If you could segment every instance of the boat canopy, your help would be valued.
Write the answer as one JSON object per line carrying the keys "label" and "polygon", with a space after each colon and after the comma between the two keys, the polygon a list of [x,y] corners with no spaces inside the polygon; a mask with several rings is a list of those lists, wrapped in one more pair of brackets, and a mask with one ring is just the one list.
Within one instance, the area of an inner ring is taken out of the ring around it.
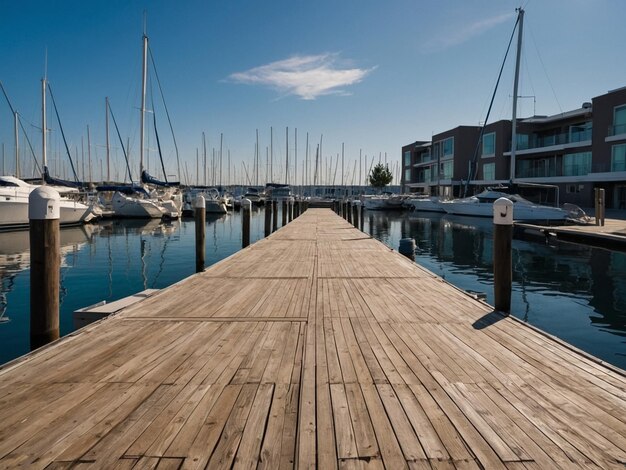
{"label": "boat canopy", "polygon": [[121,193],[130,195],[131,194],[141,194],[149,197],[148,192],[142,187],[138,185],[102,185],[96,187],[96,191],[116,191]]}
{"label": "boat canopy", "polygon": [[74,182],[60,179],[51,177],[48,170],[48,166],[44,166],[44,179],[47,184],[59,186],[63,186],[73,188],[81,188],[87,185],[86,184],[78,181]]}
{"label": "boat canopy", "polygon": [[173,182],[161,181],[152,176],[145,170],[141,173],[141,182],[148,184],[153,184],[158,186],[167,187],[179,186],[181,182]]}

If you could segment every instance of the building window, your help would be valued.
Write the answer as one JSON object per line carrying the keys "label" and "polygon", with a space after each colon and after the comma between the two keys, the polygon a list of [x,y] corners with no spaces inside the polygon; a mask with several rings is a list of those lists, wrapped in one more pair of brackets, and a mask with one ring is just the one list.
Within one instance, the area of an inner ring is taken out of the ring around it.
{"label": "building window", "polygon": [[404,182],[410,182],[411,178],[411,169],[409,168],[410,169],[405,169],[405,175]]}
{"label": "building window", "polygon": [[618,145],[614,145],[612,148],[611,171],[615,172],[620,171],[626,171],[626,144],[622,144]]}
{"label": "building window", "polygon": [[494,132],[487,134],[483,135],[482,144],[482,156],[486,157],[495,156],[495,144],[496,136]]}
{"label": "building window", "polygon": [[493,163],[487,163],[483,164],[483,180],[488,181],[496,180],[495,179],[495,162],[491,162]]}
{"label": "building window", "polygon": [[586,141],[591,140],[592,136],[592,122],[579,123],[581,124],[571,125],[569,128],[569,135],[568,142],[571,143]]}
{"label": "building window", "polygon": [[622,105],[614,108],[613,131],[613,135],[623,134],[626,133],[626,105]]}
{"label": "building window", "polygon": [[404,166],[410,166],[411,164],[411,151],[405,151],[404,156]]}
{"label": "building window", "polygon": [[592,156],[592,152],[581,152],[579,153],[567,154],[563,156],[563,176],[577,176],[586,175],[591,172]]}
{"label": "building window", "polygon": [[453,163],[452,161],[448,161],[441,164],[441,178],[445,180],[449,180],[452,179],[453,173]]}
{"label": "building window", "polygon": [[454,155],[454,137],[449,137],[443,141],[443,149],[442,156],[443,158],[448,157],[450,157]]}

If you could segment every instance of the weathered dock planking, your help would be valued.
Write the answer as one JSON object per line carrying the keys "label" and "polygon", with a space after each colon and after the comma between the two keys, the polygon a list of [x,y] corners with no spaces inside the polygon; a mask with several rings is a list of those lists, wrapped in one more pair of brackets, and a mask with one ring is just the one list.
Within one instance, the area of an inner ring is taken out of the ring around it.
{"label": "weathered dock planking", "polygon": [[508,468],[624,468],[626,461],[626,375],[514,319],[504,317],[369,237],[326,209],[311,209],[281,230],[216,265],[110,317],[0,369],[0,467],[56,468],[293,468]]}

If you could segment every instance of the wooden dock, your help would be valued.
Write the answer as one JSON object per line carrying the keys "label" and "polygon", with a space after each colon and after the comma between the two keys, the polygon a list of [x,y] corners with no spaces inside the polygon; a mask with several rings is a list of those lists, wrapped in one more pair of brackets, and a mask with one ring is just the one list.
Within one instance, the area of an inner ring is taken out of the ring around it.
{"label": "wooden dock", "polygon": [[327,209],[310,209],[284,228],[223,261],[120,312],[0,369],[0,468],[280,468],[496,469],[623,468],[626,464],[626,375],[512,318],[502,316],[359,231]]}

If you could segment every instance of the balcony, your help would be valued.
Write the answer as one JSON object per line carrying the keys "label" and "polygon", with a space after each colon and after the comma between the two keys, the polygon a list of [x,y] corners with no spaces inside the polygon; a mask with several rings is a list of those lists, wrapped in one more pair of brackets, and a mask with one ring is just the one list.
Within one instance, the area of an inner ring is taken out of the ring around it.
{"label": "balcony", "polygon": [[614,136],[624,134],[626,134],[626,124],[621,124],[619,125],[615,125],[609,126],[608,131],[608,136]]}
{"label": "balcony", "polygon": [[563,133],[546,136],[541,136],[534,134],[519,134],[518,139],[517,150],[519,151],[539,149],[548,147],[559,146],[575,146],[575,144],[588,145],[592,138],[592,129],[588,129],[583,131]]}

